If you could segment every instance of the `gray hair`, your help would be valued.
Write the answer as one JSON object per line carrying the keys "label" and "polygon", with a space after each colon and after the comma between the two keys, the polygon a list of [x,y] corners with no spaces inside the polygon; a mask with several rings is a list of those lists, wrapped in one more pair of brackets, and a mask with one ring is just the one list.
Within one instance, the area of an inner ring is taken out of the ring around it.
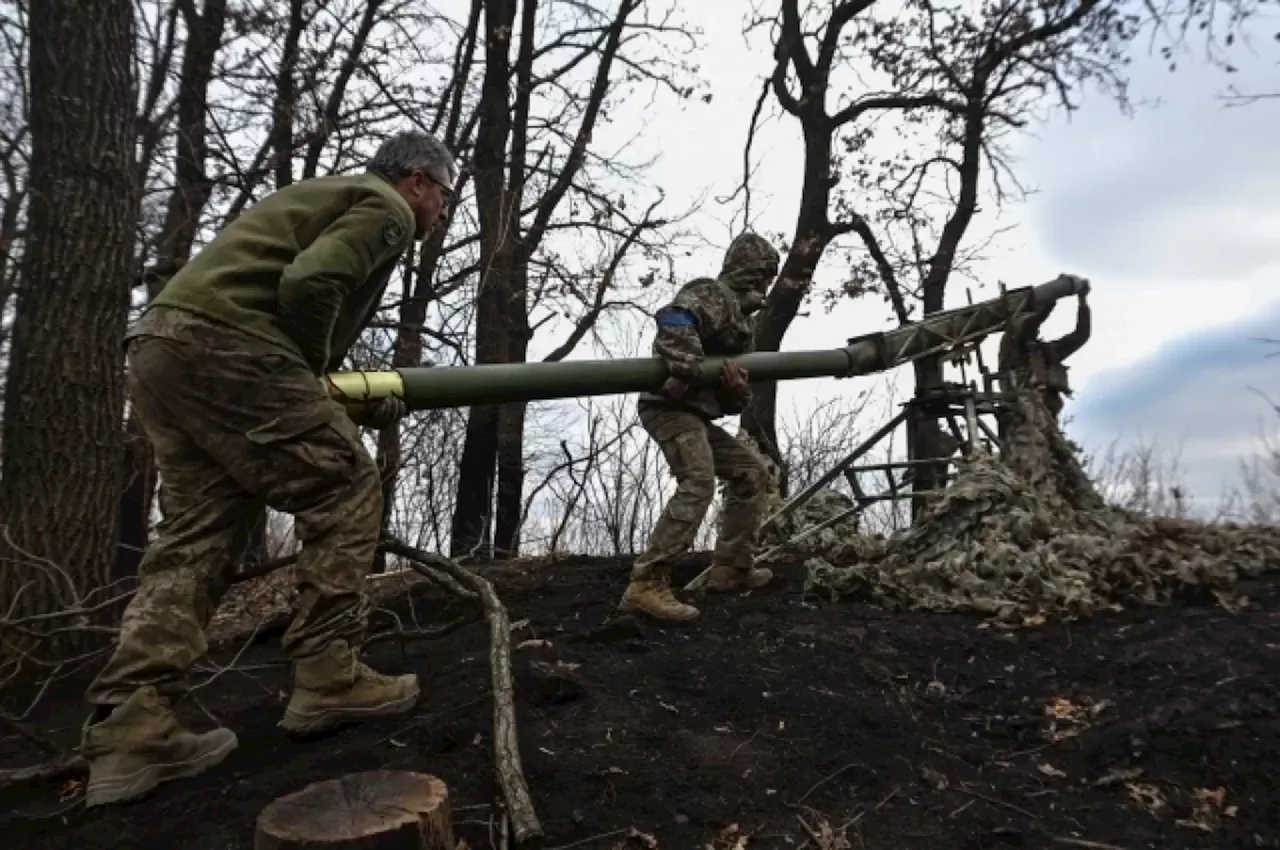
{"label": "gray hair", "polygon": [[417,169],[431,173],[438,179],[446,175],[450,184],[456,180],[459,170],[453,155],[440,140],[426,133],[415,131],[408,131],[393,136],[384,141],[367,164],[367,170],[381,175],[394,182],[404,179]]}

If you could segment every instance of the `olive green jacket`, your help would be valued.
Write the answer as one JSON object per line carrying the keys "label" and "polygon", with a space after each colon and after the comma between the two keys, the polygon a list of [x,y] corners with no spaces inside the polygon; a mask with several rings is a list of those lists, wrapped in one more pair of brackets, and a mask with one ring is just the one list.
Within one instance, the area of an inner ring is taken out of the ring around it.
{"label": "olive green jacket", "polygon": [[389,181],[375,174],[307,179],[274,192],[239,216],[167,282],[151,306],[180,309],[229,326],[278,345],[303,358],[317,375],[339,368],[344,357],[378,307],[391,274],[415,232],[414,211]]}

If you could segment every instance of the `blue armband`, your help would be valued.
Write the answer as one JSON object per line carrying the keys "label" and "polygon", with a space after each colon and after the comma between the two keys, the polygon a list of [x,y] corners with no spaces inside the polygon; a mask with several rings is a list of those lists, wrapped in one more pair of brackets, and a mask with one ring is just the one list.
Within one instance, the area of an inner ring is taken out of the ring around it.
{"label": "blue armband", "polygon": [[659,328],[697,328],[697,319],[693,312],[684,307],[668,306],[659,310],[655,316]]}

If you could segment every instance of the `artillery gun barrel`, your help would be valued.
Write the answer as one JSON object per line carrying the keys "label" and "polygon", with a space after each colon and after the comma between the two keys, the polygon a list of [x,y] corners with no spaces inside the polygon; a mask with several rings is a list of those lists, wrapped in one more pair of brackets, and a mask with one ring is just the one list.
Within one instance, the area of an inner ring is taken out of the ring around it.
{"label": "artillery gun barrel", "polygon": [[[350,404],[394,395],[403,398],[409,408],[415,410],[656,391],[669,376],[664,362],[656,358],[630,358],[624,359],[498,364],[452,367],[422,367],[385,371],[338,372],[328,376]],[[936,313],[916,323],[851,339],[845,347],[825,350],[781,352],[757,352],[730,358],[708,357],[702,363],[700,381],[710,384],[718,381],[723,361],[729,358],[747,370],[751,384],[820,377],[850,377],[881,372],[928,355],[944,352],[1002,329],[1010,318],[1083,291],[1085,280],[1065,274],[1049,283],[1007,291],[997,298],[953,310]]]}

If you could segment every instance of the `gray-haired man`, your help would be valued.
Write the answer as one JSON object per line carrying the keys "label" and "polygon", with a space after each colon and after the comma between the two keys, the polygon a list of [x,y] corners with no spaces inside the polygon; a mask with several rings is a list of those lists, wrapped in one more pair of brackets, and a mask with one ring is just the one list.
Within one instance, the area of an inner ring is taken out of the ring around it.
{"label": "gray-haired man", "polygon": [[[292,515],[300,543],[298,604],[282,644],[294,661],[294,692],[280,725],[293,734],[312,734],[349,720],[408,711],[420,695],[416,676],[387,677],[369,669],[357,658],[369,611],[364,585],[378,541],[382,504],[379,475],[344,407],[331,398],[323,374],[336,368],[377,308],[388,281],[411,238],[421,239],[446,216],[458,172],[454,158],[437,139],[408,132],[384,142],[362,175],[309,179],[279,190],[246,211],[171,279],[127,337],[130,401],[151,442],[162,483],[163,521],[140,566],[140,587],[125,612],[115,653],[87,693],[96,710],[83,729],[82,752],[91,767],[85,803],[95,805],[134,799],[167,780],[194,775],[222,761],[238,742],[228,728],[195,735],[180,726],[172,709],[189,669],[208,650],[204,633],[263,504]],[[392,398],[370,410],[361,423],[382,429],[405,414],[401,401]]]}

